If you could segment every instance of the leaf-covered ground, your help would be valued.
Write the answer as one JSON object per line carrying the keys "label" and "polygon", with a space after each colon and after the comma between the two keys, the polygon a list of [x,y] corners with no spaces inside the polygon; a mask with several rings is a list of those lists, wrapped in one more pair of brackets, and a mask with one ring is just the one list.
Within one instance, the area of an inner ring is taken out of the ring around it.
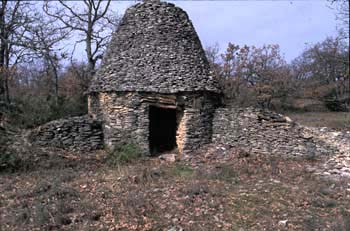
{"label": "leaf-covered ground", "polygon": [[59,150],[46,150],[34,153],[31,168],[14,172],[0,173],[0,230],[172,230],[284,230],[350,230],[350,181],[345,179],[336,181],[321,179],[309,171],[310,167],[317,167],[323,160],[304,160],[282,159],[277,157],[253,156],[236,149],[212,146],[191,155],[194,157],[170,163],[162,161],[157,158],[141,159],[128,164],[111,166],[104,162],[105,152],[84,153],[80,154]]}

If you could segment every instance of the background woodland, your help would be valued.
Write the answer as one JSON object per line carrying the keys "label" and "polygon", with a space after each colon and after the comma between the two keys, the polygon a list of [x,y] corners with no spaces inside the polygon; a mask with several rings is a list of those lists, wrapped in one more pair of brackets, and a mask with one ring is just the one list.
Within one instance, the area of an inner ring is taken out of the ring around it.
{"label": "background woodland", "polygon": [[[86,92],[91,78],[100,65],[103,55],[112,33],[117,27],[121,17],[111,9],[111,1],[99,1],[87,0],[74,3],[63,1],[49,1],[39,2],[1,0],[0,5],[0,122],[9,122],[23,128],[31,128],[52,120],[87,113],[87,102]],[[223,90],[225,104],[237,106],[257,106],[280,111],[345,111],[350,110],[349,45],[349,5],[348,0],[329,2],[330,6],[334,8],[339,23],[338,36],[326,38],[318,43],[307,45],[302,53],[291,62],[287,62],[282,55],[278,44],[268,44],[261,47],[234,44],[234,41],[228,44],[226,50],[222,53],[217,45],[208,46],[205,50],[214,75],[218,80]],[[84,58],[78,61],[74,55],[78,47],[84,47]]]}

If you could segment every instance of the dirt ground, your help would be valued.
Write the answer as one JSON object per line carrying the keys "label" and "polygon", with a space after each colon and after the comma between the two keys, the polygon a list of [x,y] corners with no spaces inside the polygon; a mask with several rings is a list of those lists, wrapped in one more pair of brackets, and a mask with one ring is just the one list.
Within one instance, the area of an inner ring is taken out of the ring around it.
{"label": "dirt ground", "polygon": [[31,164],[14,172],[2,172],[0,176],[0,230],[167,230],[171,231],[188,230],[342,230],[350,230],[350,179],[343,179],[332,181],[321,178],[309,171],[323,161],[319,159],[283,159],[272,156],[252,156],[236,148],[210,146],[192,154],[192,158],[170,162],[163,161],[158,158],[148,158],[111,166],[104,161],[107,154],[105,152],[77,153],[53,149],[32,152]]}

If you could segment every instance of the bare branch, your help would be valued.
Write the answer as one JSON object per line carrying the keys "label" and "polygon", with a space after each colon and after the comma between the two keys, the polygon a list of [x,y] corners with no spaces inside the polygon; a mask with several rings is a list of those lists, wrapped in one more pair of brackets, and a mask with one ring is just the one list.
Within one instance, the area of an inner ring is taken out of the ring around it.
{"label": "bare branch", "polygon": [[79,14],[75,13],[73,9],[71,8],[73,7],[68,6],[63,0],[59,0],[60,4],[67,10],[71,13],[73,17],[75,17],[79,20],[87,23],[88,21],[81,17]]}

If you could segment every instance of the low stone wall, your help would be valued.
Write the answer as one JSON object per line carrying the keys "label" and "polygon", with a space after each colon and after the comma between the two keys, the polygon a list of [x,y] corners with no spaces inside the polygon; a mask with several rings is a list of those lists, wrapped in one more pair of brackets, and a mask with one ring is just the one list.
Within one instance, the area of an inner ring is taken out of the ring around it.
{"label": "low stone wall", "polygon": [[307,156],[312,157],[321,154],[328,154],[333,153],[334,149],[321,140],[314,136],[310,130],[291,121],[289,118],[273,112],[254,108],[221,108],[216,110],[213,122],[213,132],[212,141],[215,143],[231,145],[246,149],[251,153],[256,153],[277,154],[291,156]]}
{"label": "low stone wall", "polygon": [[85,116],[75,117],[53,121],[43,125],[33,130],[29,136],[30,141],[34,144],[41,146],[47,146],[63,148],[82,151],[93,150],[103,148],[103,135],[101,122],[96,121],[86,114]]}

